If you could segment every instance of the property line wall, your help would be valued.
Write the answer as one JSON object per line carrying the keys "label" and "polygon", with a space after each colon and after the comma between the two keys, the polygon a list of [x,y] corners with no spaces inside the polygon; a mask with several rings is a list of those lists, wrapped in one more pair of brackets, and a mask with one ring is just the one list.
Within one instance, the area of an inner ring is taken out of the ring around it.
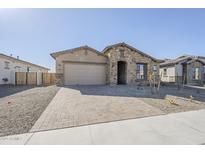
{"label": "property line wall", "polygon": [[[17,61],[14,61],[10,60],[0,57],[0,85],[3,84],[15,84],[15,72],[27,72],[27,67],[31,68],[30,69],[30,72],[49,72],[46,70],[44,70],[38,67],[37,67],[30,65],[26,65],[21,63]],[[9,62],[9,69],[5,69],[5,61],[8,62]],[[6,78],[8,79],[8,82],[5,82],[1,79]],[[15,67],[18,66],[18,68]]]}

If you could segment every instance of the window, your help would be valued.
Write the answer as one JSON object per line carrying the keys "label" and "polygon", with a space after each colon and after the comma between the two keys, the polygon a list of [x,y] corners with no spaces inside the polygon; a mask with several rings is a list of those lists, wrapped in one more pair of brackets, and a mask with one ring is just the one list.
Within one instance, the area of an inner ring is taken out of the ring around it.
{"label": "window", "polygon": [[27,67],[27,72],[31,72],[31,68],[29,67]]}
{"label": "window", "polygon": [[163,76],[167,76],[167,69],[163,69]]}
{"label": "window", "polygon": [[15,70],[18,72],[20,72],[21,67],[19,66],[15,66]]}
{"label": "window", "polygon": [[199,80],[199,68],[194,68],[193,79],[198,80]]}
{"label": "window", "polygon": [[143,64],[137,63],[136,66],[136,78],[139,80],[143,80],[147,78],[147,64]]}
{"label": "window", "polygon": [[124,50],[120,50],[120,57],[124,57]]}
{"label": "window", "polygon": [[7,69],[11,69],[9,67],[10,62],[5,61],[5,67],[3,68]]}
{"label": "window", "polygon": [[155,65],[153,65],[153,71],[156,72],[157,72],[157,66]]}

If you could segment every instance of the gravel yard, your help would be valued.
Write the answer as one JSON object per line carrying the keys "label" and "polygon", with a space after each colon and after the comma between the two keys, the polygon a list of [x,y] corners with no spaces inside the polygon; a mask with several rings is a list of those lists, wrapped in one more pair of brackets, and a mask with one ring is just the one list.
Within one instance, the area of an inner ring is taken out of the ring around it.
{"label": "gravel yard", "polygon": [[24,133],[28,132],[37,120],[53,98],[56,94],[60,88],[56,86],[40,87],[35,87],[15,86],[17,87],[11,86],[1,86],[0,89],[0,136],[10,135]]}
{"label": "gravel yard", "polygon": [[[179,90],[175,87],[162,87],[159,94],[152,97],[149,93],[149,88],[146,88],[146,94],[148,94],[150,95],[149,96],[141,98],[141,100],[142,100],[148,104],[153,106],[168,114],[169,113],[183,112],[192,110],[205,109],[205,91],[203,90],[199,91],[192,89],[181,89]],[[190,99],[190,96],[192,96],[193,100]]]}
{"label": "gravel yard", "polygon": [[[148,98],[150,99],[145,98],[141,99],[145,102],[150,105],[159,109],[165,113],[167,114],[170,113],[183,112],[188,111],[201,109],[205,109],[205,104],[199,103],[199,104],[193,101],[194,102],[189,101],[188,99],[180,98],[176,98],[172,96],[170,97],[165,98],[167,99],[156,99]],[[170,103],[171,98],[173,101],[174,99],[174,104]]]}
{"label": "gravel yard", "polygon": [[35,87],[31,86],[21,86],[7,85],[1,85],[0,88],[0,98],[8,96],[13,94],[18,93],[22,91],[24,91]]}

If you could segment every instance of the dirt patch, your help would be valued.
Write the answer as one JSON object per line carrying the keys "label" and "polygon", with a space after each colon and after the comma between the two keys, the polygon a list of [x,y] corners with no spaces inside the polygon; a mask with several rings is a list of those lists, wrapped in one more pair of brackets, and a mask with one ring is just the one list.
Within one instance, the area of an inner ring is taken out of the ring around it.
{"label": "dirt patch", "polygon": [[205,97],[205,91],[201,91],[199,94],[198,91],[194,89],[179,89],[175,87],[162,87],[159,94],[155,94],[153,95],[148,91],[150,91],[148,87],[147,88],[146,86],[145,91],[147,97],[142,97],[141,100],[142,100],[148,104],[158,108],[159,109],[168,114],[168,113],[172,113],[189,111],[194,110],[205,109],[205,101],[204,103]]}
{"label": "dirt patch", "polygon": [[148,98],[150,99],[145,98],[141,99],[148,104],[159,109],[164,112],[168,114],[169,113],[183,112],[192,110],[205,109],[205,105],[201,103],[197,103],[194,101],[191,102],[191,101],[181,98],[175,98],[159,99],[154,99]]}
{"label": "dirt patch", "polygon": [[22,133],[27,133],[31,128],[53,98],[56,94],[60,88],[56,86],[51,86],[47,87],[43,87],[29,88],[22,87],[23,89],[22,91],[21,87],[17,87],[16,91],[13,86],[13,91],[15,91],[15,94],[13,94],[9,93],[9,96],[7,96],[6,91],[10,91],[5,89],[4,96],[6,96],[0,99],[0,136],[10,135]]}

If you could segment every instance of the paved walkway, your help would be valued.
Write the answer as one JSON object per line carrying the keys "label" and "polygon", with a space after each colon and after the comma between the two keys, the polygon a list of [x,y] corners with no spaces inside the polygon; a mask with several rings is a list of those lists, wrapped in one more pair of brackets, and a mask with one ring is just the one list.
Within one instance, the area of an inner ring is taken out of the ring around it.
{"label": "paved walkway", "polygon": [[[104,122],[108,122],[121,120],[137,118],[164,114],[164,112],[157,108],[152,106],[137,98],[131,97],[120,96],[116,96],[102,95],[101,90],[104,95],[104,91],[113,94],[124,94],[123,89],[118,87],[116,88],[109,88],[105,87],[101,86],[97,86],[93,88],[86,88],[81,87],[80,90],[76,87],[72,88],[67,88],[65,87],[61,88],[49,105],[37,121],[30,131],[31,132],[41,131],[46,130],[51,130],[61,128],[65,128],[77,126],[81,126],[91,124],[95,124]],[[140,92],[132,91],[133,94]],[[103,88],[108,88],[104,90]]]}
{"label": "paved walkway", "polygon": [[198,111],[193,111],[152,117],[137,119],[106,123],[77,127],[47,131],[10,136],[0,138],[0,144],[205,144],[205,110],[196,110]]}

